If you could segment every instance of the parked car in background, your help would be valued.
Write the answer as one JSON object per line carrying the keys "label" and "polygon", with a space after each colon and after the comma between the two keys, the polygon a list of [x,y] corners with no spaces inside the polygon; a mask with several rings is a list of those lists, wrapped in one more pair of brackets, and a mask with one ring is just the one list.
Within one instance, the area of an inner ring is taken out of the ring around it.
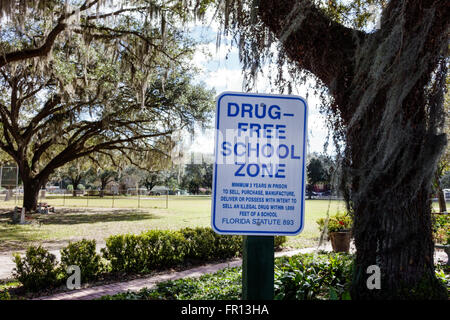
{"label": "parked car in background", "polygon": [[310,198],[314,198],[320,195],[316,192],[314,191],[309,191],[311,190],[307,191],[306,192],[306,197]]}
{"label": "parked car in background", "polygon": [[444,197],[446,201],[450,201],[450,189],[443,189]]}
{"label": "parked car in background", "polygon": [[326,190],[328,191],[321,192],[320,195],[321,196],[331,196],[332,193],[331,190]]}

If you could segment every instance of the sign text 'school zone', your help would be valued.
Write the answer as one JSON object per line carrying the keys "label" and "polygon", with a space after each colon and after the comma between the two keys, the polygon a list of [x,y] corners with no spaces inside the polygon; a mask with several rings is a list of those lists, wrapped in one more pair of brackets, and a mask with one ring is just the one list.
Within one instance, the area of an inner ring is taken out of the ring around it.
{"label": "sign text 'school zone'", "polygon": [[216,115],[215,157],[212,202],[212,227],[217,233],[224,234],[257,235],[296,235],[302,231],[304,219],[305,165],[307,124],[307,101],[299,96],[285,95],[257,94],[225,92],[217,97]]}

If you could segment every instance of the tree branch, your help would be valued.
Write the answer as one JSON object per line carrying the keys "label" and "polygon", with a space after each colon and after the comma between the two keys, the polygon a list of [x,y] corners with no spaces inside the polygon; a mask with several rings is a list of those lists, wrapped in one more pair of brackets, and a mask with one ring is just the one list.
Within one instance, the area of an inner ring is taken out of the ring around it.
{"label": "tree branch", "polygon": [[87,10],[97,3],[99,0],[95,0],[91,2],[87,1],[78,9],[74,10],[68,15],[64,14],[59,18],[56,25],[50,32],[47,36],[45,41],[43,45],[38,48],[26,49],[10,52],[0,56],[0,68],[1,68],[9,63],[22,60],[38,57],[46,56],[51,50],[56,40],[57,36],[63,32],[67,27],[66,19],[75,14],[79,11],[83,11]]}
{"label": "tree branch", "polygon": [[353,70],[347,69],[353,65],[354,55],[358,41],[364,41],[365,33],[345,27],[327,17],[324,12],[308,0],[297,1],[294,6],[290,0],[261,0],[259,5],[258,12],[260,18],[263,22],[275,35],[283,45],[284,49],[291,60],[297,63],[300,68],[310,71],[332,90],[336,87],[336,80],[352,77]]}
{"label": "tree branch", "polygon": [[108,17],[120,15],[122,13],[126,12],[130,12],[142,10],[147,10],[149,6],[145,6],[143,7],[129,8],[125,8],[117,10],[113,12],[103,14],[87,16],[85,18],[88,20],[94,20],[103,19]]}
{"label": "tree branch", "polygon": [[36,128],[35,126],[43,119],[48,116],[63,108],[63,106],[61,106],[57,108],[55,108],[61,101],[61,97],[59,96],[52,96],[44,105],[44,106],[38,114],[32,119],[22,135],[22,138],[27,142],[28,142],[32,135],[40,129],[40,127]]}
{"label": "tree branch", "polygon": [[66,27],[68,25],[62,21],[58,23],[48,35],[45,42],[41,47],[37,48],[21,50],[8,53],[4,55],[0,56],[0,68],[11,62],[23,60],[41,56],[46,56],[50,52],[57,37]]}
{"label": "tree branch", "polygon": [[[134,141],[139,140],[150,138],[155,138],[161,136],[167,135],[173,133],[173,130],[151,134],[134,135],[134,136],[127,138],[117,139],[93,145],[94,146],[87,147],[80,145],[79,140],[69,145],[48,163],[42,171],[37,175],[40,177],[45,177],[52,173],[55,169],[65,164],[66,163],[74,160],[88,155],[101,150],[120,150],[125,147],[121,144]],[[82,137],[82,141],[86,141],[85,136],[93,136],[96,134],[87,134]]]}

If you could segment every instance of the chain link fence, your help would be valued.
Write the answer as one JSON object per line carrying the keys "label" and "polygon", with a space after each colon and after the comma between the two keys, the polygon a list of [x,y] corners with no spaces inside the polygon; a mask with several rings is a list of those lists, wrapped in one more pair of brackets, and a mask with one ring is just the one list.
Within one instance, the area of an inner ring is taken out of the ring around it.
{"label": "chain link fence", "polygon": [[[152,193],[142,189],[136,190],[137,189],[117,190],[76,190],[58,189],[56,190],[40,190],[38,197],[38,204],[59,207],[75,207],[120,208],[169,208],[169,198],[177,195],[171,194],[166,191]],[[23,189],[18,188],[14,189],[3,189],[0,193],[0,207],[18,207],[22,206],[23,200]]]}

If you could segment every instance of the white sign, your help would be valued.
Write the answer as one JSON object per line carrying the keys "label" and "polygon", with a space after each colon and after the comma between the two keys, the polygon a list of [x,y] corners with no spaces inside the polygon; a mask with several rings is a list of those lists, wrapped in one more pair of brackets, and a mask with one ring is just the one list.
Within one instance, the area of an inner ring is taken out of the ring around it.
{"label": "white sign", "polygon": [[307,121],[307,104],[304,98],[290,95],[254,94],[247,93],[225,92],[217,97],[216,120],[215,156],[212,203],[212,227],[217,233],[224,234],[257,235],[297,235],[303,230],[304,216],[305,168]]}

